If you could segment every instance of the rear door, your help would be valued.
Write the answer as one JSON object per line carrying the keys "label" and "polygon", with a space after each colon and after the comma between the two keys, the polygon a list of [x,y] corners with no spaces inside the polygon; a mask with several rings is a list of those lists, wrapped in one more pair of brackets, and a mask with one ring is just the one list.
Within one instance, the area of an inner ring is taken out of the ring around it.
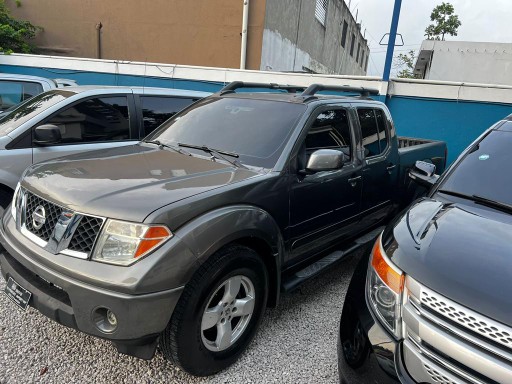
{"label": "rear door", "polygon": [[41,146],[33,145],[33,159],[34,163],[81,152],[133,144],[139,141],[138,126],[134,107],[133,94],[114,94],[89,97],[67,106],[41,122],[37,125],[52,124],[60,128],[62,139],[60,143],[47,146]]}
{"label": "rear door", "polygon": [[385,110],[377,106],[356,106],[356,113],[360,127],[365,158],[362,173],[363,178],[361,207],[362,211],[362,219],[366,227],[370,226],[386,217],[392,210],[398,182],[398,151],[393,140],[392,123]]}
{"label": "rear door", "polygon": [[[341,239],[350,231],[350,226],[358,220],[357,216],[360,210],[361,186],[361,165],[355,155],[355,137],[350,120],[349,108],[343,107],[338,107],[328,106],[315,113],[307,128],[307,133],[298,144],[298,155],[292,167],[292,180],[290,202],[290,245],[292,258],[304,257],[313,252],[323,248],[328,244]],[[335,149],[344,152],[347,160],[341,169],[304,175],[299,172],[304,169],[311,154],[318,149]]]}

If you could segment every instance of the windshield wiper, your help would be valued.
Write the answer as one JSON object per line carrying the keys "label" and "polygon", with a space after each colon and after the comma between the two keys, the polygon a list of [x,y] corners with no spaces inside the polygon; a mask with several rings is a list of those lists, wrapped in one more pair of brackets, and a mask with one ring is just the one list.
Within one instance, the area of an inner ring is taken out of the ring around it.
{"label": "windshield wiper", "polygon": [[232,152],[214,149],[209,147],[205,145],[197,145],[182,143],[178,143],[178,147],[183,147],[201,150],[210,154],[214,158],[221,159],[237,167],[242,168],[248,168],[236,160],[229,160],[226,156],[234,157],[235,158],[239,158],[239,154]]}
{"label": "windshield wiper", "polygon": [[438,190],[438,192],[454,196],[473,201],[478,204],[484,205],[493,208],[509,213],[512,213],[512,205],[500,202],[490,199],[477,195],[469,195],[458,192],[447,190]]}
{"label": "windshield wiper", "polygon": [[169,148],[179,153],[187,155],[191,155],[190,153],[178,147],[173,146],[168,144],[165,144],[161,142],[158,140],[149,140],[147,141],[143,140],[144,143],[148,143],[157,145],[162,148]]}

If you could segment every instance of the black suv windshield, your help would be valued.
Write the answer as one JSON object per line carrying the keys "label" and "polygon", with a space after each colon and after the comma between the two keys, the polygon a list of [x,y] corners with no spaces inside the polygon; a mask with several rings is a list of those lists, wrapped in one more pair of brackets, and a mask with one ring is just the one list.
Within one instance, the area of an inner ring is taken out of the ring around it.
{"label": "black suv windshield", "polygon": [[[464,158],[439,187],[439,191],[447,191],[492,200],[496,202],[512,205],[512,172],[508,169],[510,164],[512,164],[512,132],[500,130],[492,131],[469,153]],[[512,122],[507,123],[512,126]]]}
{"label": "black suv windshield", "polygon": [[75,92],[64,91],[60,90],[53,90],[35,96],[24,102],[8,113],[0,118],[0,135],[5,135],[11,132],[36,115],[48,108],[67,98],[76,94]]}
{"label": "black suv windshield", "polygon": [[[164,123],[157,131],[146,138],[146,140],[154,140],[175,145],[182,144],[208,147],[218,151],[233,153],[239,155],[239,160],[244,164],[267,168],[272,168],[279,157],[288,137],[291,133],[294,126],[305,110],[305,105],[292,103],[229,97],[210,97],[195,104]],[[187,150],[203,154],[205,152],[187,147]]]}

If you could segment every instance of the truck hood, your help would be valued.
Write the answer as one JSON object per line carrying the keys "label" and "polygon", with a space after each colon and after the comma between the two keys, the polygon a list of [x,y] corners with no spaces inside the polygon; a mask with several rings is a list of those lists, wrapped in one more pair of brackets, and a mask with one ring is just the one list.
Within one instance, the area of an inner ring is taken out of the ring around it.
{"label": "truck hood", "polygon": [[190,156],[152,146],[134,145],[84,153],[37,164],[28,169],[22,181],[22,186],[37,194],[41,197],[79,212],[106,217],[141,222],[153,211],[161,207],[192,196],[260,175],[258,172],[240,168],[203,158]]}
{"label": "truck hood", "polygon": [[397,247],[389,256],[398,267],[425,286],[475,311],[507,325],[512,326],[512,232],[512,215],[482,207],[468,201],[468,205],[440,200],[422,199],[395,222],[394,226],[384,239],[385,244],[389,244],[390,236],[394,237]]}

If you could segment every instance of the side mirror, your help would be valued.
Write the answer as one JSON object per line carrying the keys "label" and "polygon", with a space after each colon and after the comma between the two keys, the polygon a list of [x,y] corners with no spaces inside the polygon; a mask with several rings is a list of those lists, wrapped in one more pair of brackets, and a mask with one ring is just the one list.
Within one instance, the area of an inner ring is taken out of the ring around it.
{"label": "side mirror", "polygon": [[45,124],[35,128],[34,133],[34,138],[33,142],[38,145],[43,146],[56,144],[60,143],[62,139],[60,130],[58,126],[51,124]]}
{"label": "side mirror", "polygon": [[311,154],[306,167],[306,173],[314,173],[324,171],[329,171],[336,170],[342,168],[346,161],[346,157],[344,153],[338,150],[326,149],[317,150]]}
{"label": "side mirror", "polygon": [[440,176],[435,174],[436,168],[434,164],[423,161],[416,161],[415,165],[409,172],[409,177],[418,184],[425,187],[429,188],[433,186],[437,181]]}

